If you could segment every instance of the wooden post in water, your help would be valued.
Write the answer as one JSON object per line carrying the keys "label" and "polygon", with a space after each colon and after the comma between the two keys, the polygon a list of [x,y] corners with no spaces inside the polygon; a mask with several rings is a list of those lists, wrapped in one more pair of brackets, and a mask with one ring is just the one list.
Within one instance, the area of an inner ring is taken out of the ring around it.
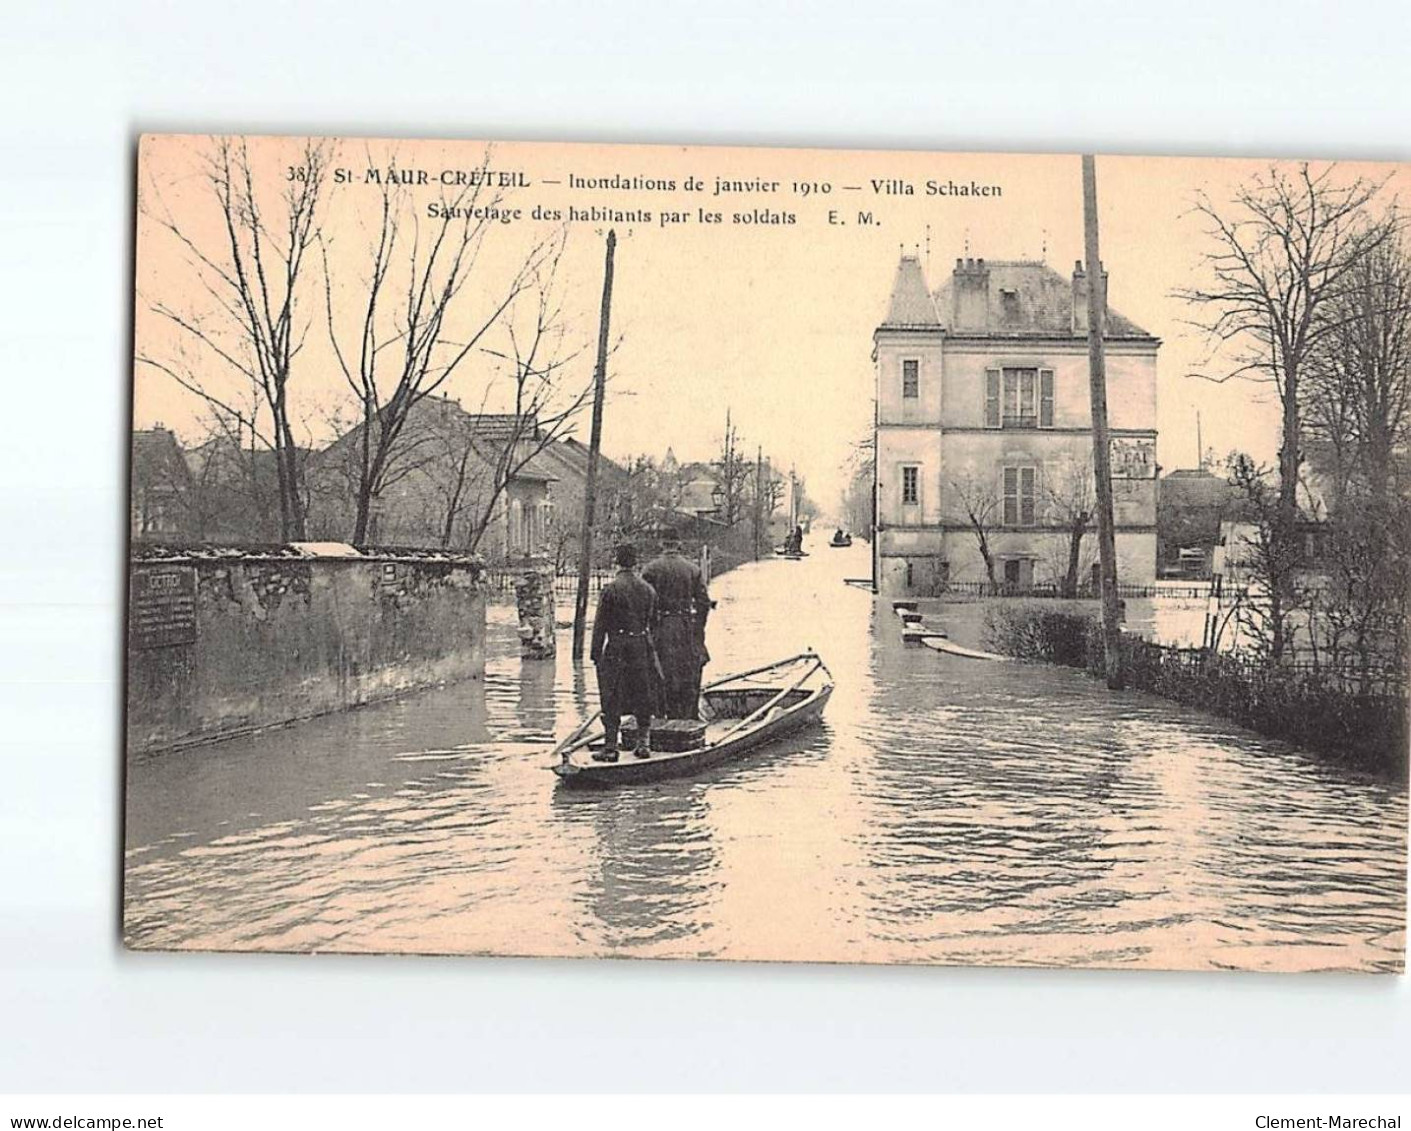
{"label": "wooden post in water", "polygon": [[753,537],[754,551],[754,558],[757,562],[761,558],[763,529],[764,523],[763,474],[762,445],[757,445],[757,455],[755,472]]}
{"label": "wooden post in water", "polygon": [[615,230],[609,230],[606,241],[605,269],[600,318],[600,330],[594,379],[594,396],[584,500],[584,511],[573,630],[572,655],[575,660],[581,659],[584,651],[589,584],[592,558],[597,478],[601,437],[605,384],[616,237]]}
{"label": "wooden post in water", "polygon": [[1106,308],[1106,296],[1100,255],[1095,166],[1093,155],[1083,155],[1082,175],[1087,285],[1087,327],[1090,377],[1093,459],[1096,493],[1106,686],[1115,691],[1123,686],[1121,651],[1121,614],[1116,563],[1113,496],[1105,376],[1104,328]]}

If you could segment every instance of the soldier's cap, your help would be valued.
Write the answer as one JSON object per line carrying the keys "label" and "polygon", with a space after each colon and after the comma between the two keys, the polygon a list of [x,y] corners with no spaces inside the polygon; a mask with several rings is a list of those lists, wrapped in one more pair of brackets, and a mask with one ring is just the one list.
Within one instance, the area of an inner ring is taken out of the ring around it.
{"label": "soldier's cap", "polygon": [[630,543],[621,543],[614,549],[614,561],[619,567],[630,568],[636,565],[638,561],[638,555],[636,547]]}
{"label": "soldier's cap", "polygon": [[673,526],[668,526],[663,528],[660,534],[660,541],[663,546],[680,545],[681,541],[681,536],[679,530]]}

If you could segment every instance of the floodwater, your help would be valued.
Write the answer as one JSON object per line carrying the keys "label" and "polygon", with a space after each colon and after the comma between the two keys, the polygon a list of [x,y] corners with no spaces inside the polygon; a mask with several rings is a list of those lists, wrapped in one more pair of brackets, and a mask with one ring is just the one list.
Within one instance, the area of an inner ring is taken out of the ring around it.
{"label": "floodwater", "polygon": [[[142,759],[129,767],[125,935],[132,946],[197,949],[461,953],[1284,970],[1400,970],[1405,941],[1407,799],[1403,786],[1360,777],[1221,721],[1137,692],[1113,695],[1080,672],[1038,665],[967,660],[903,646],[890,608],[841,579],[867,573],[867,546],[832,551],[816,536],[807,560],[752,563],[715,581],[709,677],[816,646],[838,683],[822,725],[701,778],[596,793],[561,790],[547,767],[553,736],[566,734],[593,706],[593,676],[571,662],[565,630],[556,662],[520,661],[511,608],[493,605],[487,679],[250,737]],[[953,637],[978,644],[978,605],[947,610]]]}

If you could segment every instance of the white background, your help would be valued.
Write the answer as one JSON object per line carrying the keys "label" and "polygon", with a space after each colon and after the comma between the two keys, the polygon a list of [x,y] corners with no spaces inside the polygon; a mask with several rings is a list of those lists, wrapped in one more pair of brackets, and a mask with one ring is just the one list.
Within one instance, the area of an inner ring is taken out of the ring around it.
{"label": "white background", "polygon": [[138,1090],[817,1089],[1378,1091],[1411,1089],[1411,996],[1405,979],[640,963],[127,955],[119,949],[119,628],[127,415],[134,136],[141,130],[225,130],[580,140],[1408,158],[1407,8],[1401,3],[1056,4],[1009,0],[882,6],[864,3],[444,4],[397,0],[211,5],[127,1],[109,6],[35,3],[9,10],[0,23],[0,231],[5,239],[0,287],[0,1062],[0,1091]]}

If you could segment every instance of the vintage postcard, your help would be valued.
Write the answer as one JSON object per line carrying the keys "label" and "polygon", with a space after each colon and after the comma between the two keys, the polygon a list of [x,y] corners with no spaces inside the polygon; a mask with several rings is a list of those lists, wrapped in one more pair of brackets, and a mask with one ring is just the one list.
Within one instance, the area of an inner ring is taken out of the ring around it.
{"label": "vintage postcard", "polygon": [[1408,566],[1411,559],[1411,237],[1398,203],[1411,195],[1411,166],[1332,162],[146,135],[137,164],[126,740],[124,939],[133,949],[448,954],[1401,973],[1406,943]]}

